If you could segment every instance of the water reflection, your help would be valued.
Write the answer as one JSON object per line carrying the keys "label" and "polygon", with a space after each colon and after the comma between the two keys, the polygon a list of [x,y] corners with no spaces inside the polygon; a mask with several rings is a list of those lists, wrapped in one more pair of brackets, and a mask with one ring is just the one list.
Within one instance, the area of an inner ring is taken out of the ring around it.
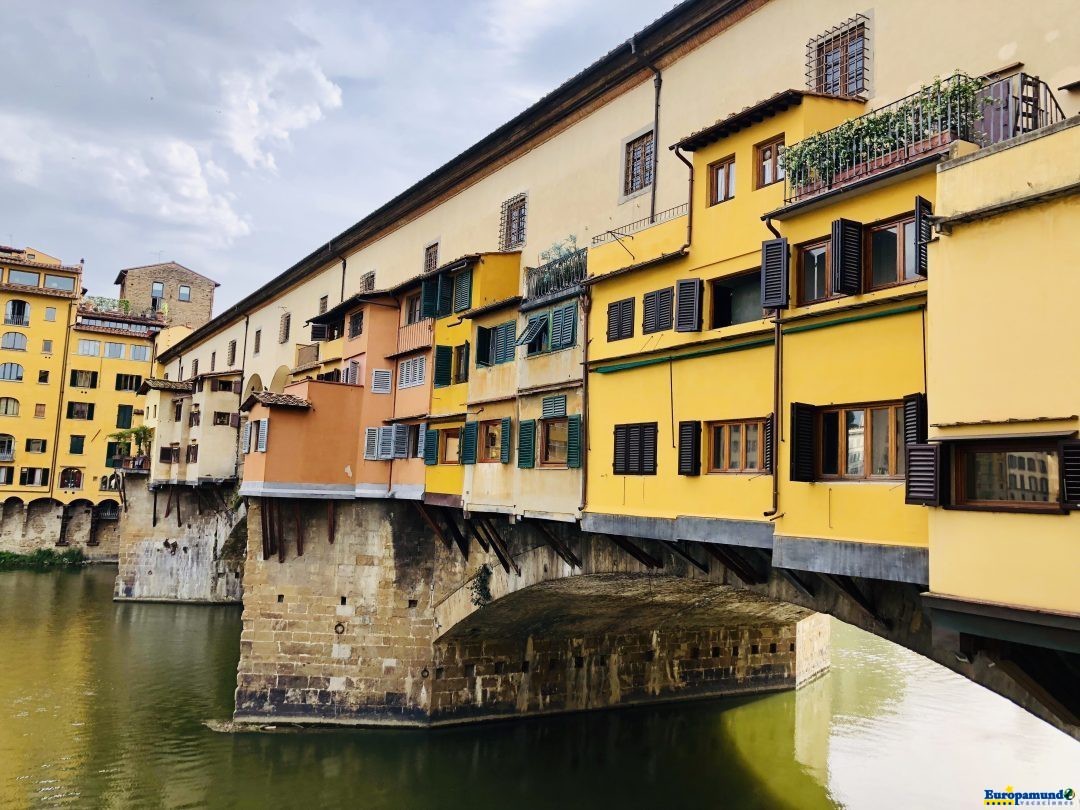
{"label": "water reflection", "polygon": [[147,807],[547,807],[557,804],[679,807],[692,804],[737,808],[946,807],[977,804],[983,788],[1016,782],[1056,785],[1075,780],[1080,746],[1010,704],[923,660],[841,624],[833,629],[833,672],[797,692],[423,732],[372,730],[223,735],[205,729],[202,720],[230,716],[240,629],[238,609],[111,603],[112,570],[94,569],[77,574],[0,574],[0,806]]}

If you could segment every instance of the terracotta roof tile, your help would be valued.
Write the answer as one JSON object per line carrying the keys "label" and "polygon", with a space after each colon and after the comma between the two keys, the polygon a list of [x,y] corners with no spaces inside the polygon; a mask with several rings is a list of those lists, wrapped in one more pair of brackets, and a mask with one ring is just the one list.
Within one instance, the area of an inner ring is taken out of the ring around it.
{"label": "terracotta roof tile", "polygon": [[257,403],[272,407],[282,407],[306,409],[312,407],[309,401],[293,395],[277,393],[266,391],[253,392],[241,406],[241,411],[249,411]]}

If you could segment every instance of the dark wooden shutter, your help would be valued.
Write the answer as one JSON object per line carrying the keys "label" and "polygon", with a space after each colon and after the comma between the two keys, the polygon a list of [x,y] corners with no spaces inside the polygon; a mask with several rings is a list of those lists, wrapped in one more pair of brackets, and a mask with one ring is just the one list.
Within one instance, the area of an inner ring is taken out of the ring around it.
{"label": "dark wooden shutter", "polygon": [[906,463],[905,502],[909,504],[932,506],[941,506],[945,501],[945,468],[947,456],[946,449],[940,442],[927,444],[908,444],[905,449]]}
{"label": "dark wooden shutter", "polygon": [[700,331],[702,327],[702,304],[703,280],[695,278],[690,279],[682,279],[677,282],[677,300],[675,324],[675,330],[679,332],[693,332]]}
{"label": "dark wooden shutter", "polygon": [[613,302],[608,305],[607,314],[607,341],[611,342],[619,339],[620,332],[619,327],[621,308],[621,302]]}
{"label": "dark wooden shutter", "polygon": [[531,420],[521,420],[519,424],[518,459],[518,467],[524,469],[530,469],[534,467],[535,461],[535,437],[536,421]]}
{"label": "dark wooden shutter", "polygon": [[425,465],[430,466],[438,465],[439,449],[439,430],[429,429],[425,431],[423,456]]}
{"label": "dark wooden shutter", "polygon": [[923,277],[928,277],[928,250],[927,246],[933,238],[932,221],[933,208],[931,202],[917,195],[915,203],[916,272]]}
{"label": "dark wooden shutter", "polygon": [[905,444],[910,445],[926,443],[928,433],[926,397],[923,393],[908,394],[903,399],[903,432]]}
{"label": "dark wooden shutter", "polygon": [[431,318],[435,316],[437,307],[438,297],[438,277],[432,277],[423,279],[421,287],[421,318]]}
{"label": "dark wooden shutter", "polygon": [[1080,441],[1076,440],[1061,441],[1060,448],[1061,488],[1063,504],[1080,507]]}
{"label": "dark wooden shutter", "polygon": [[475,422],[466,422],[463,427],[461,435],[461,440],[460,463],[465,464],[475,464],[477,451],[478,429],[479,423]]}
{"label": "dark wooden shutter", "polygon": [[579,469],[582,464],[582,417],[578,414],[567,416],[567,467],[573,469]]}
{"label": "dark wooden shutter", "polygon": [[94,403],[90,403],[87,408],[87,420],[91,421],[94,419],[95,405]]}
{"label": "dark wooden shutter", "polygon": [[679,475],[696,476],[700,474],[701,460],[701,421],[696,420],[692,421],[683,421],[679,422],[678,459],[678,471]]}
{"label": "dark wooden shutter", "polygon": [[497,327],[499,333],[498,350],[497,363],[513,362],[515,358],[516,342],[516,321],[511,321]]}
{"label": "dark wooden shutter", "polygon": [[477,352],[476,365],[479,367],[491,365],[491,342],[492,330],[484,327],[477,327]]}
{"label": "dark wooden shutter", "polygon": [[634,332],[634,321],[635,299],[631,298],[620,301],[619,326],[619,338],[629,338],[633,336]]}
{"label": "dark wooden shutter", "polygon": [[649,333],[657,331],[657,326],[658,308],[657,303],[658,291],[653,291],[644,294],[643,299],[643,317],[642,328],[644,333]]}
{"label": "dark wooden shutter", "polygon": [[454,277],[453,288],[453,308],[454,312],[462,312],[467,310],[471,307],[472,275],[472,270],[465,270]]}
{"label": "dark wooden shutter", "polygon": [[614,474],[627,474],[627,462],[629,431],[629,425],[615,425],[614,433],[613,470]]}
{"label": "dark wooden shutter", "polygon": [[438,277],[438,289],[436,309],[436,317],[443,317],[451,314],[453,307],[453,279],[444,273]]}
{"label": "dark wooden shutter", "polygon": [[832,222],[831,245],[831,259],[832,291],[837,294],[854,295],[861,292],[863,271],[863,242],[862,223],[842,218]]}
{"label": "dark wooden shutter", "polygon": [[452,382],[453,348],[449,346],[437,345],[435,348],[435,364],[433,382],[436,387],[450,386]]}
{"label": "dark wooden shutter", "polygon": [[641,425],[637,424],[627,425],[626,460],[625,472],[628,474],[640,474],[642,469],[642,440]]}
{"label": "dark wooden shutter", "polygon": [[235,428],[239,428],[240,424],[240,413],[231,413],[229,417],[229,423],[230,427]]}
{"label": "dark wooden shutter", "polygon": [[674,298],[674,288],[668,288],[663,290],[658,291],[657,300],[658,309],[657,318],[657,325],[659,330],[668,330],[673,328]]}
{"label": "dark wooden shutter", "polygon": [[510,462],[511,452],[511,439],[512,421],[510,417],[501,418],[500,427],[500,462],[506,464]]}
{"label": "dark wooden shutter", "polygon": [[789,247],[786,237],[762,241],[761,267],[761,301],[763,309],[783,309],[789,307]]}
{"label": "dark wooden shutter", "polygon": [[641,435],[642,451],[640,470],[640,474],[650,475],[655,474],[657,469],[657,433],[658,429],[656,423],[641,424]]}
{"label": "dark wooden shutter", "polygon": [[77,384],[77,379],[78,371],[74,369],[70,371],[70,381],[69,383],[72,388],[79,387]]}
{"label": "dark wooden shutter", "polygon": [[816,410],[813,406],[801,403],[792,403],[790,433],[791,438],[790,481],[809,482],[816,480],[816,473],[817,443],[818,443]]}
{"label": "dark wooden shutter", "polygon": [[465,341],[463,345],[464,346],[461,357],[461,367],[458,371],[458,382],[467,382],[469,377],[469,369],[471,354],[471,345],[469,341]]}
{"label": "dark wooden shutter", "polygon": [[766,419],[764,423],[763,434],[763,471],[773,472],[775,461],[775,414],[770,414]]}
{"label": "dark wooden shutter", "polygon": [[562,307],[563,315],[562,326],[559,337],[559,348],[566,348],[574,345],[576,341],[577,305],[576,302]]}
{"label": "dark wooden shutter", "polygon": [[327,338],[327,333],[328,327],[324,324],[311,324],[311,341],[325,341]]}
{"label": "dark wooden shutter", "polygon": [[542,403],[542,410],[541,414],[542,418],[554,418],[566,416],[566,395],[556,395],[543,398]]}

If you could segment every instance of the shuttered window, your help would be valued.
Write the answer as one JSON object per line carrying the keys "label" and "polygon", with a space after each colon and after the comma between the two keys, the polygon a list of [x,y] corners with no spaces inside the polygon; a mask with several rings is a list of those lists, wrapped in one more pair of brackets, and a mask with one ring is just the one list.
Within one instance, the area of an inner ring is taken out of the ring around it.
{"label": "shuttered window", "polygon": [[556,308],[552,311],[551,320],[550,343],[552,350],[559,350],[571,347],[576,344],[577,302]]}
{"label": "shuttered window", "polygon": [[700,331],[702,327],[702,315],[703,281],[697,278],[679,280],[676,285],[677,295],[675,330],[679,332],[693,332]]}
{"label": "shuttered window", "polygon": [[439,454],[439,431],[432,429],[424,429],[423,453],[422,457],[426,466],[433,466],[438,464]]}
{"label": "shuttered window", "polygon": [[571,469],[581,469],[582,461],[584,451],[583,442],[583,422],[581,414],[574,414],[567,417],[567,467]]}
{"label": "shuttered window", "polygon": [[789,249],[786,237],[763,241],[762,246],[761,292],[761,306],[765,309],[783,309],[789,306]]}
{"label": "shuttered window", "polygon": [[516,335],[516,321],[510,321],[492,328],[478,327],[477,332],[477,366],[480,367],[515,361]]}
{"label": "shuttered window", "polygon": [[466,270],[457,274],[453,279],[453,311],[457,313],[468,310],[471,306],[472,280],[472,270]]}
{"label": "shuttered window", "polygon": [[838,219],[832,223],[830,268],[831,274],[832,290],[833,294],[854,295],[860,293],[862,288],[863,262],[863,228],[861,223],[846,219]]}
{"label": "shuttered window", "polygon": [[454,294],[454,282],[452,277],[443,272],[438,278],[438,285],[436,309],[435,313],[436,317],[445,317],[451,315],[453,310]]}
{"label": "shuttered window", "polygon": [[554,395],[556,396],[545,397],[542,401],[542,418],[566,417],[566,395]]}
{"label": "shuttered window", "polygon": [[757,473],[769,469],[766,462],[766,420],[762,419],[710,422],[708,432],[708,472],[713,473]]}
{"label": "shuttered window", "polygon": [[916,196],[914,225],[915,233],[915,253],[914,270],[917,275],[928,278],[928,245],[933,238],[932,222],[933,208],[930,202],[920,196]]}
{"label": "shuttered window", "polygon": [[905,502],[914,505],[939,506],[945,502],[945,488],[946,482],[944,461],[945,449],[940,443],[907,445],[906,450],[906,461]]}
{"label": "shuttered window", "polygon": [[511,440],[512,420],[508,417],[504,417],[500,423],[500,444],[499,459],[501,463],[506,464],[510,463],[511,453]]}
{"label": "shuttered window", "polygon": [[400,361],[398,372],[398,388],[404,388],[416,387],[425,383],[426,356],[420,356]]}
{"label": "shuttered window", "polygon": [[671,329],[673,325],[673,310],[674,288],[667,288],[646,293],[643,297],[643,333],[648,334]]}
{"label": "shuttered window", "polygon": [[311,324],[311,341],[316,342],[324,341],[327,339],[328,329],[327,325],[323,324]]}
{"label": "shuttered window", "polygon": [[540,421],[540,461],[542,467],[568,467],[569,435],[569,420],[565,417],[557,417],[555,418],[545,418]]}
{"label": "shuttered window", "polygon": [[479,423],[475,422],[466,422],[461,430],[460,439],[459,459],[460,463],[471,465],[476,463],[477,457],[477,450],[479,430]]}
{"label": "shuttered window", "polygon": [[701,460],[701,421],[683,421],[679,422],[678,441],[678,471],[679,475],[696,476],[700,474]]}
{"label": "shuttered window", "polygon": [[240,446],[240,454],[246,454],[250,452],[251,433],[252,423],[248,421],[244,423],[241,431]]}
{"label": "shuttered window", "polygon": [[615,474],[628,475],[652,475],[656,473],[657,466],[657,422],[616,425],[614,429],[614,447],[613,470]]}
{"label": "shuttered window", "polygon": [[452,384],[453,361],[453,347],[441,345],[437,345],[435,349],[434,372],[433,383],[435,387],[445,387]]}
{"label": "shuttered window", "polygon": [[393,427],[391,426],[377,428],[378,442],[378,460],[389,460],[393,458]]}
{"label": "shuttered window", "polygon": [[790,480],[798,482],[812,482],[816,479],[817,456],[817,428],[815,407],[802,403],[792,403],[790,431],[791,446],[790,455]]}
{"label": "shuttered window", "polygon": [[438,291],[439,283],[437,277],[430,277],[423,280],[421,286],[421,295],[420,314],[422,319],[431,318],[435,318],[438,300]]}
{"label": "shuttered window", "polygon": [[521,420],[519,424],[518,443],[518,467],[524,469],[532,469],[535,464],[535,442],[536,424],[535,420]]}
{"label": "shuttered window", "polygon": [[349,361],[345,376],[345,383],[352,385],[358,385],[360,381],[360,364],[356,361]]}
{"label": "shuttered window", "polygon": [[387,369],[372,369],[371,392],[375,394],[387,394],[391,392],[393,381],[393,375],[391,370]]}
{"label": "shuttered window", "polygon": [[545,312],[530,316],[522,333],[516,343],[527,347],[527,356],[547,351],[550,345],[549,338],[550,313]]}
{"label": "shuttered window", "polygon": [[[280,344],[284,344],[289,340],[291,328],[291,313],[286,312],[280,316],[279,327],[279,334],[278,338]],[[193,375],[196,373],[193,368]]]}
{"label": "shuttered window", "polygon": [[476,454],[476,461],[486,463],[502,463],[503,446],[506,442],[507,437],[505,432],[508,428],[509,419],[496,419],[479,423],[479,427]]}
{"label": "shuttered window", "polygon": [[268,419],[257,420],[258,431],[257,434],[257,451],[266,453],[268,445]]}
{"label": "shuttered window", "polygon": [[635,299],[630,298],[608,304],[607,319],[607,338],[609,342],[633,337],[634,331],[634,313]]}

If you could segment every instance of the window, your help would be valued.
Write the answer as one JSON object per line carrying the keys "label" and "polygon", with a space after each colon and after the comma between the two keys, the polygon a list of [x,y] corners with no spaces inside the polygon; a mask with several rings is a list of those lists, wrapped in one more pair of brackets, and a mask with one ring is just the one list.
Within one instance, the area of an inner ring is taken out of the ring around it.
{"label": "window", "polygon": [[228,342],[227,351],[227,366],[231,368],[235,364],[237,343],[235,339]]}
{"label": "window", "polygon": [[439,243],[435,242],[425,247],[424,252],[424,260],[423,269],[425,273],[433,272],[438,266]]}
{"label": "window", "polygon": [[98,382],[98,373],[94,371],[72,369],[70,375],[70,384],[72,388],[89,389],[97,388]]}
{"label": "window", "polygon": [[100,352],[100,342],[95,340],[87,340],[79,339],[77,347],[77,354],[84,356],[99,356]]}
{"label": "window", "polygon": [[376,276],[375,271],[369,271],[362,275],[359,282],[359,289],[363,292],[375,291],[375,286]]}
{"label": "window", "polygon": [[9,325],[24,326],[30,326],[30,306],[27,302],[19,300],[10,300],[5,307],[5,324]]}
{"label": "window", "polygon": [[713,163],[709,167],[709,204],[713,205],[733,198],[735,194],[735,157],[732,155]]}
{"label": "window", "polygon": [[807,86],[810,90],[831,95],[854,96],[867,90],[867,77],[866,18],[861,15],[857,16],[811,40],[807,47]]}
{"label": "window", "polygon": [[362,334],[364,321],[364,311],[360,311],[351,314],[349,320],[349,335],[350,339],[356,338]]}
{"label": "window", "polygon": [[42,343],[42,353],[47,354],[52,353],[53,349],[53,341],[50,339],[45,339]]}
{"label": "window", "polygon": [[511,250],[524,245],[526,239],[527,195],[523,193],[517,195],[506,201],[502,205],[499,242],[501,250]]}
{"label": "window", "polygon": [[75,289],[75,278],[71,276],[65,276],[45,274],[45,288],[67,292],[73,292]]}
{"label": "window", "polygon": [[45,307],[44,317],[45,321],[50,322],[55,322],[56,316],[57,311],[55,307]]}
{"label": "window", "polygon": [[477,327],[477,354],[476,363],[478,367],[490,366],[514,361],[515,357],[516,337],[516,321],[510,321],[491,328]]}
{"label": "window", "polygon": [[324,295],[320,297],[318,305],[318,314],[321,315],[326,313],[328,309],[328,295]]}
{"label": "window", "polygon": [[442,463],[447,464],[455,464],[459,463],[460,429],[455,428],[441,431]]}
{"label": "window", "polygon": [[613,472],[618,475],[654,475],[656,471],[657,439],[657,422],[614,425],[614,443]]}
{"label": "window", "polygon": [[48,486],[50,469],[46,468],[32,468],[24,467],[20,469],[20,477],[19,484],[22,486],[39,486],[43,487]]}
{"label": "window", "polygon": [[258,355],[260,351],[261,347],[261,329],[257,329],[254,334],[253,347],[253,354]]}
{"label": "window", "polygon": [[182,302],[191,302],[191,290],[190,286],[184,285],[179,285],[178,300]]}
{"label": "window", "polygon": [[447,279],[452,286],[452,308],[455,313],[467,311],[471,306],[472,280],[472,269],[467,269]]}
{"label": "window", "polygon": [[406,300],[406,324],[412,324],[422,320],[421,294],[410,295]]}
{"label": "window", "polygon": [[761,282],[759,269],[746,274],[714,280],[710,282],[712,301],[710,326],[714,329],[759,320],[765,316],[761,304]]}
{"label": "window", "polygon": [[832,296],[831,281],[831,275],[829,271],[830,251],[830,245],[829,240],[799,248],[798,272],[799,276],[799,301],[803,304],[823,300]]}
{"label": "window", "polygon": [[211,352],[210,361],[210,371],[213,372],[216,370],[216,352]]}
{"label": "window", "polygon": [[398,368],[398,388],[409,388],[418,386],[423,384],[425,380],[426,356],[422,355],[400,361]]}
{"label": "window", "polygon": [[0,340],[0,348],[21,351],[25,351],[27,347],[27,337],[23,333],[15,332],[5,332]]}
{"label": "window", "polygon": [[567,417],[543,419],[540,422],[540,460],[541,466],[554,466],[563,467],[567,466],[569,432],[568,427],[569,421]]}
{"label": "window", "polygon": [[71,435],[69,438],[69,453],[72,454],[80,455],[84,453],[85,443],[85,436],[81,435]]}
{"label": "window", "polygon": [[49,370],[39,370],[38,375],[38,384],[46,384],[49,382],[49,378],[50,374]]}
{"label": "window", "polygon": [[[41,419],[45,418],[46,414],[46,405],[43,403],[37,403],[35,406],[34,418]],[[3,400],[0,398],[0,415],[4,415],[3,408]],[[18,404],[15,400],[15,404],[16,416],[18,411]]]}
{"label": "window", "polygon": [[118,459],[129,457],[131,449],[130,443],[114,442],[106,442],[105,465],[108,468],[115,468],[119,466]]}
{"label": "window", "polygon": [[870,478],[898,478],[904,476],[904,427],[903,406],[899,403],[878,403],[870,405],[819,409],[821,447],[819,469],[821,478],[865,479]]}
{"label": "window", "polygon": [[668,288],[645,293],[643,300],[643,333],[648,334],[668,330],[673,327],[674,294],[674,288]]}
{"label": "window", "polygon": [[[199,362],[198,358],[192,359],[191,370],[191,375],[193,378],[198,376],[199,370]],[[200,384],[200,391],[201,389],[201,382]]]}
{"label": "window", "polygon": [[167,464],[179,463],[179,446],[172,446],[170,447],[160,447],[159,458],[160,462]]}
{"label": "window", "polygon": [[4,434],[0,436],[0,460],[6,461],[10,461],[14,460],[15,446],[15,441],[12,435]]}
{"label": "window", "polygon": [[28,438],[25,443],[26,452],[34,454],[44,454],[47,450],[47,440],[38,438]]}
{"label": "window", "polygon": [[607,338],[608,342],[634,337],[634,309],[635,299],[628,298],[608,304],[607,319]]}
{"label": "window", "polygon": [[117,413],[116,427],[122,429],[129,429],[132,427],[133,405],[119,405]]}
{"label": "window", "polygon": [[502,419],[481,422],[479,428],[479,439],[478,462],[501,462],[502,432]]}
{"label": "window", "polygon": [[116,374],[115,390],[122,391],[138,391],[142,382],[142,378],[140,375],[126,374]]}
{"label": "window", "polygon": [[201,423],[201,411],[193,409],[189,413],[189,427],[198,427]]}
{"label": "window", "polygon": [[[1060,456],[1056,442],[1034,439],[994,442],[955,442],[955,460],[954,505],[976,508],[1037,509],[1059,509],[1061,498]],[[1031,474],[1006,473],[1009,468],[1039,472]]]}
{"label": "window", "polygon": [[652,184],[653,178],[655,158],[655,141],[654,132],[650,131],[625,143],[624,159],[623,196],[628,196],[644,189]]}
{"label": "window", "polygon": [[150,359],[150,346],[131,345],[130,348],[130,359],[133,361],[148,362]]}
{"label": "window", "polygon": [[0,381],[23,381],[24,370],[22,365],[14,363],[0,363]]}
{"label": "window", "polygon": [[765,469],[765,419],[758,420],[715,423],[709,424],[709,464],[708,471],[712,473],[757,472]]}
{"label": "window", "polygon": [[75,420],[92,420],[94,415],[94,404],[83,402],[69,402],[67,405],[67,418]]}
{"label": "window", "polygon": [[289,340],[291,331],[291,313],[285,312],[280,316],[279,329],[279,337],[278,335],[279,344],[284,344]]}
{"label": "window", "polygon": [[230,426],[232,421],[232,414],[228,412],[221,412],[215,411],[213,414],[213,419],[212,424],[215,426]]}
{"label": "window", "polygon": [[[0,416],[18,416],[19,412],[19,401],[11,397],[0,397]],[[41,412],[39,417],[36,411],[35,416],[39,418],[44,418],[44,405],[39,405]]]}
{"label": "window", "polygon": [[371,393],[382,394],[387,394],[391,392],[393,381],[393,375],[391,370],[387,369],[372,369]]}
{"label": "window", "polygon": [[783,180],[784,174],[780,158],[784,145],[784,136],[780,135],[760,144],[755,147],[756,187],[761,188]]}
{"label": "window", "polygon": [[72,468],[66,468],[62,470],[60,477],[60,489],[81,490],[83,482],[83,474],[81,470]]}
{"label": "window", "polygon": [[869,228],[868,247],[870,256],[869,285],[871,289],[875,289],[922,278],[918,271],[916,243],[916,227],[914,217],[900,221]]}
{"label": "window", "polygon": [[0,485],[11,485],[14,481],[14,467],[8,466],[0,467]]}
{"label": "window", "polygon": [[164,283],[159,281],[152,282],[151,293],[151,305],[154,310],[159,310],[163,304],[164,292]]}
{"label": "window", "polygon": [[22,270],[10,269],[8,276],[8,283],[23,286],[38,287],[40,282],[40,277],[39,273]]}
{"label": "window", "polygon": [[469,378],[469,357],[470,343],[466,342],[453,347],[453,382],[456,384],[467,382]]}
{"label": "window", "polygon": [[198,459],[198,445],[191,444],[186,449],[186,463],[197,463]]}

